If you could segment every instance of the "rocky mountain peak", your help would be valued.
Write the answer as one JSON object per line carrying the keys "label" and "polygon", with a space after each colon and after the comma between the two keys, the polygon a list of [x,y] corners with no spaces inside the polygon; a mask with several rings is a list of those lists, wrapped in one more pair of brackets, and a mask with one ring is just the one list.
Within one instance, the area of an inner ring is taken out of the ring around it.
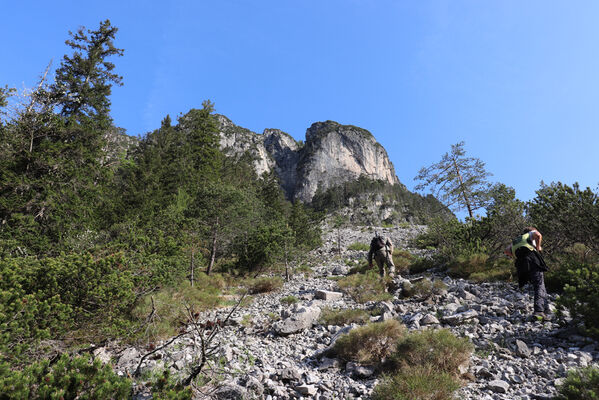
{"label": "rocky mountain peak", "polygon": [[220,145],[227,155],[238,156],[248,152],[254,157],[254,166],[259,174],[274,170],[280,180],[287,197],[309,203],[318,190],[324,190],[347,181],[352,181],[362,176],[395,184],[399,183],[392,165],[385,150],[369,131],[352,125],[343,125],[333,121],[316,122],[306,131],[306,143],[302,146],[288,134],[278,129],[266,129],[261,135],[236,125],[225,116],[217,115],[221,136]]}
{"label": "rocky mountain peak", "polygon": [[308,203],[318,190],[325,190],[332,186],[348,181],[354,180],[363,175],[371,179],[385,181],[391,184],[399,184],[394,168],[388,157],[387,153],[370,132],[364,129],[350,125],[343,125],[333,121],[313,123],[306,133],[306,144],[303,150],[299,168],[300,180],[295,193],[295,197]]}

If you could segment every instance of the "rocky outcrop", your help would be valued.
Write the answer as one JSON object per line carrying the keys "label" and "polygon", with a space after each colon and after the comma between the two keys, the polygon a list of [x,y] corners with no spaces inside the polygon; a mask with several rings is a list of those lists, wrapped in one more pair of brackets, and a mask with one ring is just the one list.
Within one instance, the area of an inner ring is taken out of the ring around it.
{"label": "rocky outcrop", "polygon": [[264,143],[264,137],[253,132],[248,129],[236,125],[224,115],[216,115],[219,127],[220,135],[220,147],[226,155],[237,158],[240,158],[246,154],[253,158],[253,165],[257,174],[261,175],[265,172],[269,172],[273,169],[274,165],[273,159],[266,150]]}
{"label": "rocky outcrop", "polygon": [[305,145],[301,146],[289,134],[277,129],[267,129],[260,135],[236,125],[225,116],[217,115],[220,132],[220,145],[226,155],[238,157],[248,153],[252,158],[257,174],[274,171],[279,178],[288,199],[298,199],[309,204],[317,190],[325,190],[333,186],[365,176],[371,179],[384,181],[390,184],[400,184],[394,169],[385,150],[367,130],[349,125],[342,125],[334,121],[316,122],[307,130]]}
{"label": "rocky outcrop", "polygon": [[301,153],[298,169],[298,182],[295,190],[294,197],[308,203],[318,190],[324,190],[344,182],[356,180],[362,175],[374,180],[382,180],[391,184],[400,184],[394,169],[385,150],[367,130],[353,126],[340,124],[332,121],[314,123],[306,132],[306,144]]}

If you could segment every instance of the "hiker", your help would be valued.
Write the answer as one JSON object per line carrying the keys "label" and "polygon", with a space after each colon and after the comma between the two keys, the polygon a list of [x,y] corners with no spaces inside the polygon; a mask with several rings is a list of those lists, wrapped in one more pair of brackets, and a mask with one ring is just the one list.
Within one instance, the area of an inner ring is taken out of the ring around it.
{"label": "hiker", "polygon": [[515,238],[510,245],[505,248],[504,253],[511,257],[516,257],[515,264],[518,276],[519,286],[521,289],[528,281],[532,284],[534,292],[534,317],[545,318],[550,311],[548,306],[547,297],[544,281],[544,273],[548,269],[541,254],[542,246],[541,248],[542,237],[541,233],[534,227],[526,227],[523,231],[521,235]]}
{"label": "hiker", "polygon": [[385,277],[385,263],[388,268],[388,273],[391,277],[395,276],[395,267],[392,259],[393,245],[389,238],[384,238],[378,235],[377,235],[371,240],[370,249],[368,255],[368,264],[370,269],[373,264],[372,260],[373,256],[377,263],[381,277]]}

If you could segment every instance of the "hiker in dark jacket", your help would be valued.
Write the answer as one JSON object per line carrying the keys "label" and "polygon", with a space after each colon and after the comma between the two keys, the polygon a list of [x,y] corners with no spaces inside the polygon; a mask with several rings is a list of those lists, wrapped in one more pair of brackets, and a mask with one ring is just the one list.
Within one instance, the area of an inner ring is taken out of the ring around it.
{"label": "hiker in dark jacket", "polygon": [[544,272],[548,269],[541,255],[542,245],[541,247],[542,237],[540,232],[533,227],[527,227],[523,230],[522,234],[514,239],[511,245],[508,245],[504,251],[506,255],[516,257],[515,264],[518,276],[519,286],[522,287],[528,282],[532,284],[534,292],[534,314],[536,317],[545,318],[545,313],[550,313],[547,300],[547,294],[544,282]]}
{"label": "hiker in dark jacket", "polygon": [[385,277],[386,272],[385,269],[385,264],[388,268],[388,273],[391,277],[395,276],[395,267],[392,259],[393,245],[390,239],[376,235],[371,241],[370,248],[368,255],[368,264],[370,269],[373,264],[373,256],[377,263],[381,277]]}

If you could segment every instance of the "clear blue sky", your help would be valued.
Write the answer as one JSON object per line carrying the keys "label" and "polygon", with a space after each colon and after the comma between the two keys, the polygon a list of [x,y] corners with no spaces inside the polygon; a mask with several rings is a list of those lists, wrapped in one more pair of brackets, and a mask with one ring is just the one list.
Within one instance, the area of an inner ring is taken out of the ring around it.
{"label": "clear blue sky", "polygon": [[115,123],[135,136],[157,128],[166,113],[174,117],[210,98],[219,113],[229,116],[235,123],[260,133],[266,128],[279,128],[302,140],[311,123],[328,119],[369,129],[389,153],[399,179],[411,189],[418,169],[439,160],[452,144],[465,140],[467,154],[484,160],[494,180],[513,186],[522,200],[533,198],[541,180],[580,184],[595,189],[599,181],[599,1],[499,1],[282,0],[80,1],[2,1],[0,85],[33,86],[51,58],[56,69],[67,49],[68,31],[83,26],[94,29],[106,18],[119,28],[116,45],[126,50],[123,57],[113,59],[125,85],[112,91],[112,113]]}

